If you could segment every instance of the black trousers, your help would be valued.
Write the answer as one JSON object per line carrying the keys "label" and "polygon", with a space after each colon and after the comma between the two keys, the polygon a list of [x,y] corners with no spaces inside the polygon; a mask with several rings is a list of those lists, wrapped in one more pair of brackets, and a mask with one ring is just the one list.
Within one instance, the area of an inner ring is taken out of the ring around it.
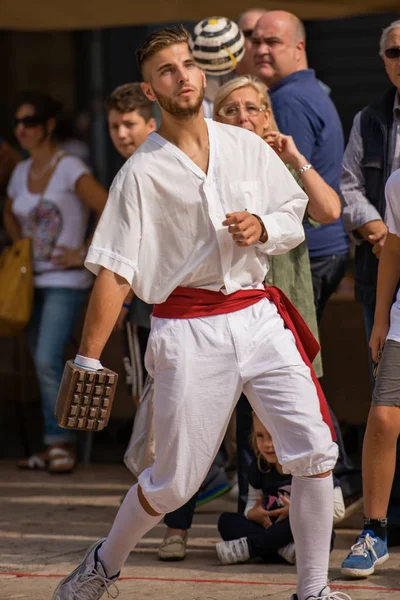
{"label": "black trousers", "polygon": [[258,524],[247,519],[244,515],[236,513],[222,513],[219,518],[218,523],[218,529],[222,539],[226,541],[246,537],[248,543],[250,558],[261,558],[268,562],[277,560],[278,556],[276,551],[294,541],[290,526],[289,517],[273,524],[267,529]]}
{"label": "black trousers", "polygon": [[341,280],[345,274],[348,258],[348,254],[331,255],[318,257],[310,257],[310,263],[312,278],[315,304],[318,324],[320,322],[323,312],[330,297],[336,290]]}
{"label": "black trousers", "polygon": [[[218,530],[223,540],[228,541],[239,538],[246,537],[248,543],[250,558],[261,558],[266,561],[270,562],[274,562],[280,558],[277,553],[279,549],[294,541],[288,517],[278,522],[274,523],[267,529],[258,524],[247,519],[244,515],[236,513],[222,513],[218,522]],[[331,545],[330,549],[332,552],[334,545],[335,533],[332,531]]]}

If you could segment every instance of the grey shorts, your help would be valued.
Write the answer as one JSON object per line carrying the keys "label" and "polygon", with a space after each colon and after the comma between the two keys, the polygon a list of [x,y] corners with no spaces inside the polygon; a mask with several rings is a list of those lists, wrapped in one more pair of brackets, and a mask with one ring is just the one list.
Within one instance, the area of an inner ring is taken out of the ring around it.
{"label": "grey shorts", "polygon": [[400,342],[388,339],[385,343],[381,359],[379,365],[372,401],[372,406],[389,406],[400,407]]}

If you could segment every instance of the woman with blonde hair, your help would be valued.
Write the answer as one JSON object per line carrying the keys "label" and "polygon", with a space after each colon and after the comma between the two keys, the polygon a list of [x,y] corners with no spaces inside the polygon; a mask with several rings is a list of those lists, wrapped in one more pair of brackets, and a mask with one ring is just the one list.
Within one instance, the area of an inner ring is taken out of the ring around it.
{"label": "woman with blonde hair", "polygon": [[[218,522],[218,529],[223,541],[216,543],[217,556],[223,565],[242,563],[254,558],[261,558],[266,562],[275,562],[278,557],[290,564],[296,564],[295,547],[289,519],[289,512],[292,477],[284,473],[276,455],[271,435],[253,411],[252,416],[252,444],[255,457],[249,469],[249,494],[244,514],[225,512],[220,515]],[[342,492],[338,481],[334,479],[334,492],[333,499],[334,505],[333,524],[340,522],[344,516],[345,510]],[[331,551],[333,548],[334,534],[332,534]],[[239,546],[240,552],[235,551]]]}
{"label": "woman with blonde hair", "polygon": [[[332,222],[340,216],[341,207],[338,195],[313,168],[307,158],[300,153],[291,136],[284,135],[279,132],[273,113],[267,88],[260,80],[251,76],[242,76],[231,80],[220,88],[214,101],[214,119],[225,124],[245,128],[264,138],[283,160],[299,184],[309,197],[306,217],[316,226]],[[275,285],[283,290],[302,314],[314,334],[318,335],[311,275],[307,246],[305,241],[286,255],[270,256],[270,268],[266,283]],[[313,364],[318,376],[322,374],[320,365]]]}
{"label": "woman with blonde hair", "polygon": [[[244,128],[264,138],[283,160],[299,184],[309,197],[306,217],[316,226],[332,222],[340,216],[341,204],[337,194],[312,167],[307,158],[300,153],[291,136],[284,135],[279,132],[273,113],[267,87],[259,80],[252,76],[240,76],[229,81],[220,88],[215,98],[214,107],[214,119],[219,122]],[[306,241],[286,254],[269,257],[270,265],[266,283],[281,288],[301,313],[314,335],[318,338],[318,332],[310,266]],[[313,365],[318,377],[323,374],[319,355]]]}

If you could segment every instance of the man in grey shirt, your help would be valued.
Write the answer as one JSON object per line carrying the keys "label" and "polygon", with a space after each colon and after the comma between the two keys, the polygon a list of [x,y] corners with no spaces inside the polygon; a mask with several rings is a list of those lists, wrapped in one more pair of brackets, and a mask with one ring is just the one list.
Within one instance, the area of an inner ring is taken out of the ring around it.
{"label": "man in grey shirt", "polygon": [[343,219],[346,229],[352,236],[356,243],[356,262],[355,267],[356,299],[362,303],[367,337],[370,338],[374,319],[377,271],[380,253],[386,239],[387,229],[384,223],[385,210],[384,187],[387,179],[392,172],[400,167],[400,62],[396,56],[389,57],[384,54],[389,50],[389,54],[397,49],[395,37],[398,37],[400,30],[400,19],[383,31],[380,43],[380,54],[383,59],[388,76],[393,86],[377,102],[365,108],[355,116],[348,144],[344,154],[340,188],[343,204]]}
{"label": "man in grey shirt", "polygon": [[[346,228],[353,236],[356,242],[355,263],[355,286],[356,298],[362,303],[367,337],[370,338],[374,320],[378,265],[380,256],[387,234],[387,228],[384,222],[386,210],[385,185],[390,174],[400,167],[400,20],[396,20],[383,31],[380,42],[380,53],[390,80],[393,85],[380,99],[356,115],[348,144],[344,156],[341,189],[343,204],[343,218]],[[388,458],[386,440],[390,439],[390,419],[384,405],[370,412],[363,448],[364,529],[342,565],[342,574],[353,577],[365,577],[373,573],[376,566],[384,563],[388,559],[387,536],[389,531],[389,542],[394,543],[400,526],[400,472],[396,471],[387,515],[382,512],[381,507],[389,496],[395,468],[393,461]],[[388,514],[391,527],[386,526]]]}

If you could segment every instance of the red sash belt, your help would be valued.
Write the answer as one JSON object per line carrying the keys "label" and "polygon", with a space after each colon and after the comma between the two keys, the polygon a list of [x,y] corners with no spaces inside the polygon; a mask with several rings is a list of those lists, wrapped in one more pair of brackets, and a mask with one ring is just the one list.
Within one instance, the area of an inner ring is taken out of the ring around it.
{"label": "red sash belt", "polygon": [[196,288],[178,287],[174,290],[164,303],[154,305],[153,316],[161,318],[176,318],[185,319],[231,313],[255,304],[263,298],[267,298],[274,303],[287,328],[293,333],[297,347],[305,364],[310,368],[312,378],[315,385],[320,403],[320,408],[323,419],[330,428],[334,441],[336,437],[325,396],[311,364],[319,351],[320,346],[297,309],[280,289],[272,286],[267,287],[263,289],[256,289],[242,290],[228,295],[218,292]]}

